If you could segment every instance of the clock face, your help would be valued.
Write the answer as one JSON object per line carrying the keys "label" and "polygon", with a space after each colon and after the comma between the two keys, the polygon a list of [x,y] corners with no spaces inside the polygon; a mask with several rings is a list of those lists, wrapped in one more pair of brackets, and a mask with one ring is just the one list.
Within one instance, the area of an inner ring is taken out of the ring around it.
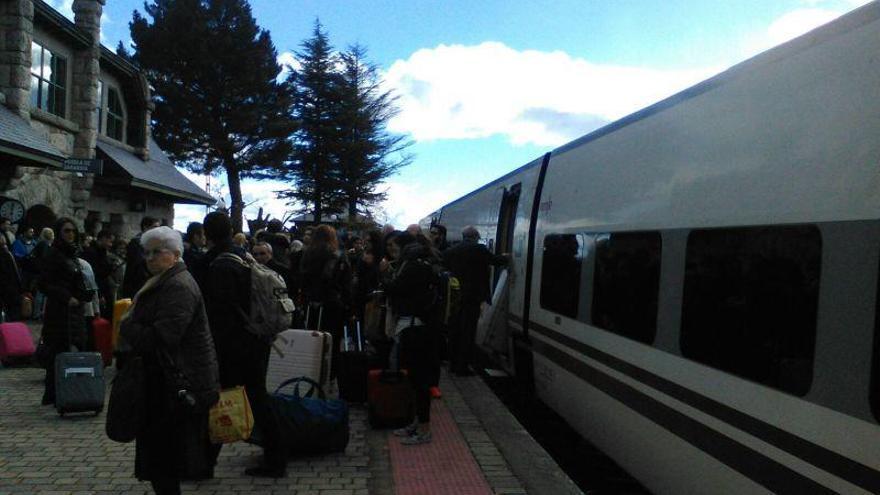
{"label": "clock face", "polygon": [[9,199],[0,201],[0,217],[9,219],[12,224],[18,224],[23,218],[25,213],[25,209],[20,201]]}

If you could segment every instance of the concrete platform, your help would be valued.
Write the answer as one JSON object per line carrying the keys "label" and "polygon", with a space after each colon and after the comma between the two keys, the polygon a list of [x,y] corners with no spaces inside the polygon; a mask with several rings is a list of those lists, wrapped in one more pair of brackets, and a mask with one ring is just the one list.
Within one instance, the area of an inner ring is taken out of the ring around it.
{"label": "concrete platform", "polygon": [[[260,449],[244,443],[224,446],[213,480],[184,484],[183,492],[211,495],[244,493],[322,495],[496,494],[500,495],[581,493],[515,420],[479,378],[450,378],[444,374],[441,383],[444,398],[432,401],[433,443],[417,446],[404,446],[388,431],[371,430],[366,421],[366,411],[362,405],[352,405],[350,413],[351,440],[344,454],[290,459],[286,479],[255,479],[243,475],[243,470],[259,461]],[[51,406],[39,406],[44,371],[36,367],[0,368],[0,495],[17,494],[73,495],[78,494],[150,494],[149,485],[133,478],[134,444],[112,443],[104,434],[104,415],[59,418]],[[114,369],[108,368],[108,385]]]}

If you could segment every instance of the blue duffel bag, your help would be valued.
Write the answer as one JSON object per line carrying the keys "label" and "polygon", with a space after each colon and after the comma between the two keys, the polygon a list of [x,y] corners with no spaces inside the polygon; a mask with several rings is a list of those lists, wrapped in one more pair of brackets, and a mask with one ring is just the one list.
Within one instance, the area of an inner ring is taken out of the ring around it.
{"label": "blue duffel bag", "polygon": [[[288,380],[279,385],[274,393],[270,396],[272,409],[277,417],[283,442],[291,455],[310,455],[331,453],[344,451],[349,441],[349,414],[348,405],[345,401],[334,399],[327,399],[321,386],[316,382],[306,377],[301,377]],[[263,446],[261,433],[257,424],[249,441],[257,445]],[[300,384],[306,384],[308,388],[304,395],[300,392]],[[292,393],[285,393],[281,390],[293,384]]]}

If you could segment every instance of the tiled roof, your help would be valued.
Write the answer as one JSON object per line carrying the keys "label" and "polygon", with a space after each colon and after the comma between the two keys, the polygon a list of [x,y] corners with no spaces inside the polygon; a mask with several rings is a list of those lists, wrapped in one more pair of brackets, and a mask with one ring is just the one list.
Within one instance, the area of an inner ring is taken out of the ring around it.
{"label": "tiled roof", "polygon": [[47,138],[31,127],[27,121],[4,106],[0,104],[0,146],[11,148],[34,160],[45,163],[60,165],[65,156],[49,142]]}
{"label": "tiled roof", "polygon": [[215,199],[184,176],[155,142],[150,140],[148,147],[150,159],[146,161],[124,149],[99,140],[97,144],[98,149],[119,166],[132,178],[132,186],[154,190],[186,200],[180,202],[203,204],[215,204]]}

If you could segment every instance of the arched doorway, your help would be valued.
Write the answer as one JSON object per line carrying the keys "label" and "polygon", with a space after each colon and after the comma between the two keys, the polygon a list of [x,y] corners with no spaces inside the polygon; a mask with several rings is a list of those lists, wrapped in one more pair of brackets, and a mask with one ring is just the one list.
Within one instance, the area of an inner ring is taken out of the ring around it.
{"label": "arched doorway", "polygon": [[46,227],[52,228],[57,218],[54,212],[48,207],[44,205],[34,205],[27,210],[23,220],[23,224],[34,228],[35,234],[39,235],[42,229]]}

